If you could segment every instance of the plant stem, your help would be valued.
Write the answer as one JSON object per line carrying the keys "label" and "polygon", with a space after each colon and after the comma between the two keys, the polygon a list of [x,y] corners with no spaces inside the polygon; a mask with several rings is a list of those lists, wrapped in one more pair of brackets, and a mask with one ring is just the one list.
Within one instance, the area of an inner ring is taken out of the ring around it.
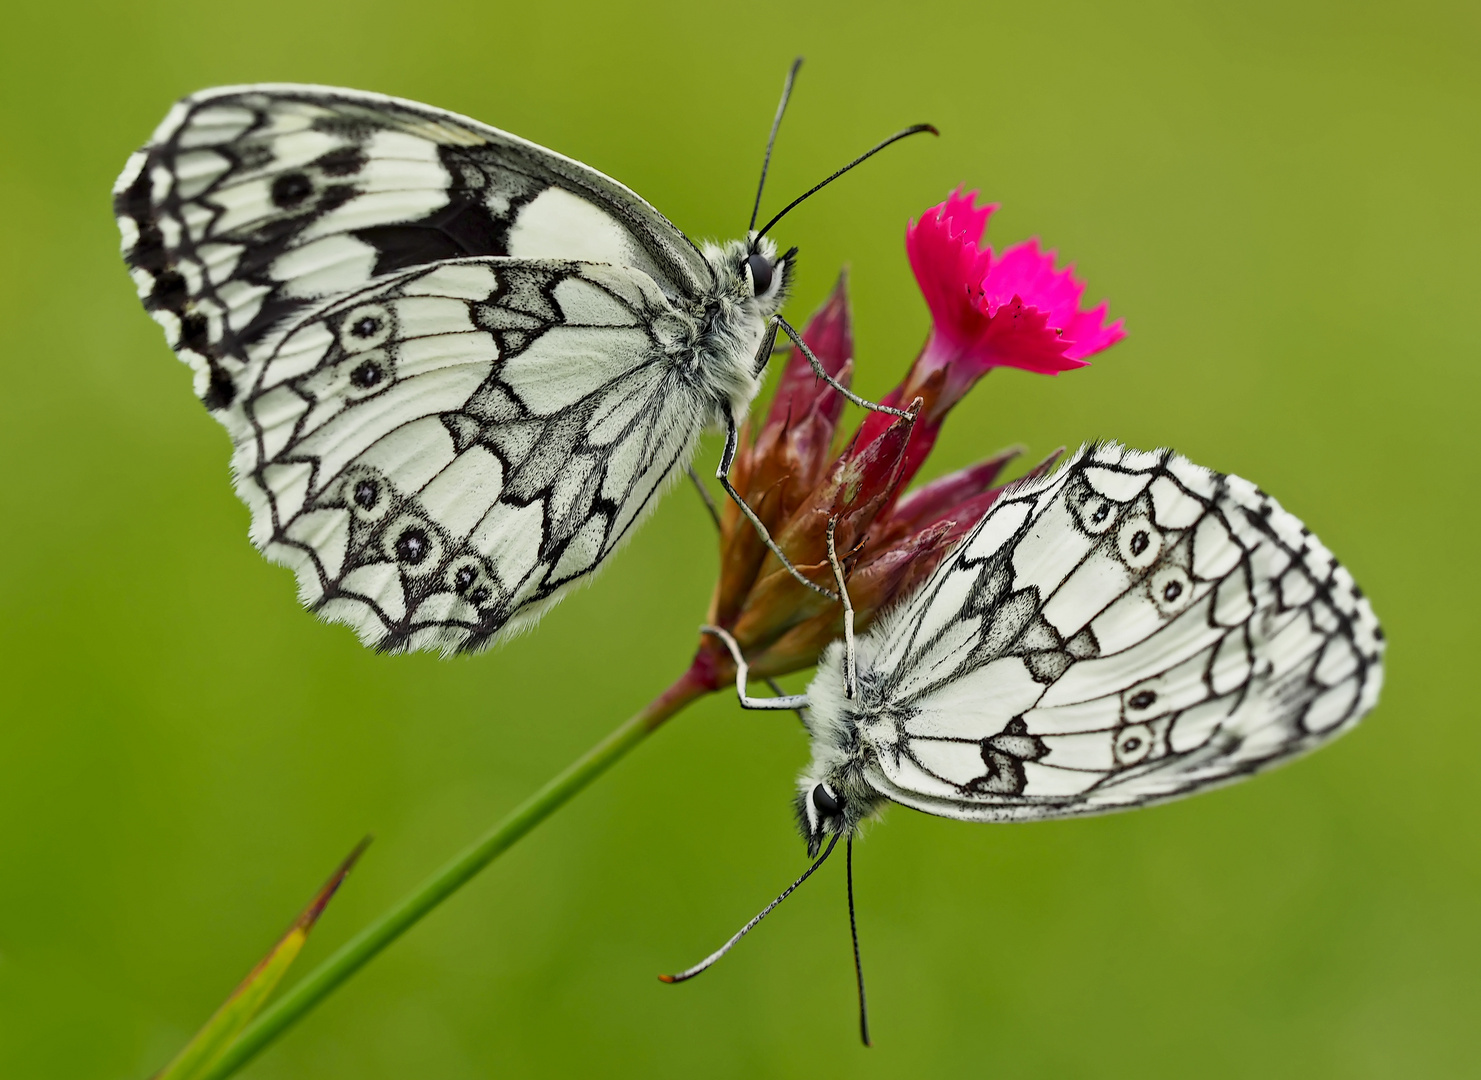
{"label": "plant stem", "polygon": [[692,666],[669,688],[511,812],[480,839],[426,880],[423,884],[355,936],[264,1011],[240,1035],[208,1071],[201,1074],[201,1080],[218,1080],[230,1076],[373,958],[487,866],[533,828],[597,778],[671,716],[716,687],[703,651]]}

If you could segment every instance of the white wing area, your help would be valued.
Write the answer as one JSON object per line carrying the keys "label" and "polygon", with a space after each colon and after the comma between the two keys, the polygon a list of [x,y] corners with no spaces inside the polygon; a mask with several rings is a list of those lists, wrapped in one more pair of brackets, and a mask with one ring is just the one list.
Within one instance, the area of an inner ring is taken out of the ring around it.
{"label": "white wing area", "polygon": [[612,552],[690,452],[709,411],[702,396],[653,338],[654,328],[675,317],[659,287],[640,271],[606,265],[510,259],[468,259],[392,275],[313,312],[238,375],[236,400],[217,414],[232,433],[237,491],[252,511],[252,539],[271,559],[295,569],[304,603],[382,650],[471,651],[530,621]]}
{"label": "white wing area", "polygon": [[[1028,820],[1101,812],[1159,801],[1228,782],[1316,747],[1356,724],[1376,703],[1382,680],[1383,632],[1353,579],[1301,522],[1249,482],[1206,470],[1169,451],[1145,453],[1106,444],[1086,447],[1056,473],[1005,494],[913,598],[860,639],[860,701],[844,700],[835,647],[825,658],[811,690],[814,735],[831,744],[857,733],[866,781],[884,796],[931,813],[973,820]],[[838,761],[840,746],[815,747],[818,760]]]}
{"label": "white wing area", "polygon": [[181,357],[196,371],[196,392],[213,411],[230,405],[244,367],[273,349],[292,323],[315,305],[387,274],[448,259],[488,256],[608,262],[641,270],[673,299],[701,295],[714,279],[700,252],[663,216],[627,188],[585,165],[466,117],[383,95],[319,86],[264,84],[209,89],[178,102],[145,147],[131,157],[113,190],[124,255],[141,298]]}

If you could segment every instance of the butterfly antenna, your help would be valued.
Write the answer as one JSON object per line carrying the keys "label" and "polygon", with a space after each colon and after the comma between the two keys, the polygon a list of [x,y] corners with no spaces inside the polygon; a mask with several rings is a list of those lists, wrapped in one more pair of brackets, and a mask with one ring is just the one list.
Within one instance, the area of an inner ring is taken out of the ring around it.
{"label": "butterfly antenna", "polygon": [[872,1046],[869,1029],[864,979],[862,971],[855,908],[852,863],[852,834],[846,845],[847,889],[849,916],[858,993],[860,1030],[862,1042],[865,1047]]}
{"label": "butterfly antenna", "polygon": [[783,901],[816,871],[831,854],[839,839],[839,834],[834,834],[828,846],[821,856],[773,901],[747,923],[720,948],[698,964],[677,974],[658,976],[662,982],[673,984],[687,981],[712,966],[721,958],[768,914]]}
{"label": "butterfly antenna", "polygon": [[940,134],[932,124],[915,124],[890,136],[846,165],[839,169],[795,199],[769,221],[758,233],[757,237],[763,236],[794,208],[832,182],[890,145],[911,136],[922,133]]}
{"label": "butterfly antenna", "polygon": [[755,228],[775,140],[792,92],[797,74],[803,62],[803,57],[798,56],[792,63],[786,76],[781,96],[774,118],[768,139],[753,209],[747,229],[748,233]]}

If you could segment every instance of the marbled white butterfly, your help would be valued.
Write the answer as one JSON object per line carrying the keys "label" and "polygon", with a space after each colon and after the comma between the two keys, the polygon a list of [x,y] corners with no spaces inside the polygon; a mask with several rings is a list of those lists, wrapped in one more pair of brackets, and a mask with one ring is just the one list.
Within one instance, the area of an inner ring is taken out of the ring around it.
{"label": "marbled white butterfly", "polygon": [[182,100],[125,168],[113,189],[123,250],[142,301],[195,374],[195,392],[233,437],[235,490],[251,510],[253,544],[296,572],[302,602],[383,650],[470,651],[535,620],[575,582],[596,569],[630,533],[665,482],[685,467],[702,428],[718,422],[731,433],[720,473],[728,472],[737,426],[758,390],[778,325],[797,338],[778,314],[793,276],[795,248],[782,254],[753,217],[746,239],[701,248],[628,188],[578,162],[462,116],[387,96],[315,86],[251,85],[206,90]]}
{"label": "marbled white butterfly", "polygon": [[[1005,492],[917,592],[858,639],[830,645],[805,696],[756,699],[746,695],[744,662],[726,633],[738,666],[737,689],[746,708],[805,708],[813,758],[799,780],[795,811],[811,857],[847,838],[890,800],[937,815],[972,821],[1033,821],[1147,806],[1231,782],[1316,748],[1354,726],[1376,703],[1383,678],[1384,633],[1352,576],[1299,520],[1247,480],[1210,471],[1170,451],[1147,453],[1102,443],[1085,447],[1058,471]],[[697,975],[739,939],[739,934],[717,954],[671,981]]]}

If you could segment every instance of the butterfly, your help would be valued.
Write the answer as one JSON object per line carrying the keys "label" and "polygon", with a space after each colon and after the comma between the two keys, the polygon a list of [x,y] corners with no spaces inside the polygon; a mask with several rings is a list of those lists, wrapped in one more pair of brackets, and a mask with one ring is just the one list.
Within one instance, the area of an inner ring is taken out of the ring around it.
{"label": "butterfly", "polygon": [[[686,467],[701,429],[720,424],[729,434],[719,473],[728,473],[738,425],[759,389],[778,326],[810,353],[779,313],[794,278],[796,247],[782,253],[753,214],[745,239],[699,247],[634,192],[584,164],[460,115],[379,94],[315,86],[263,84],[210,89],[182,99],[125,167],[113,190],[123,254],[142,301],[194,375],[194,391],[232,437],[234,487],[251,512],[250,540],[271,559],[294,569],[302,602],[382,651],[475,651],[533,622],[628,538],[666,483]],[[931,128],[918,124],[886,140],[812,190],[818,189],[892,141]],[[793,64],[772,129],[773,142],[797,69]]]}
{"label": "butterfly", "polygon": [[[737,661],[737,690],[746,708],[804,708],[813,754],[798,783],[794,809],[813,864],[792,889],[821,865],[841,837],[851,842],[863,822],[890,802],[965,821],[1014,822],[1088,815],[1151,805],[1232,782],[1316,748],[1348,730],[1376,705],[1383,677],[1384,635],[1367,600],[1349,573],[1299,520],[1247,480],[1208,470],[1171,451],[1143,452],[1107,443],[1087,445],[1055,472],[1006,490],[920,588],[855,641],[849,636],[830,644],[805,695],[757,699],[747,695],[745,663],[731,636],[716,628]],[[703,963],[666,981],[681,981],[705,969],[738,941],[744,930]]]}

